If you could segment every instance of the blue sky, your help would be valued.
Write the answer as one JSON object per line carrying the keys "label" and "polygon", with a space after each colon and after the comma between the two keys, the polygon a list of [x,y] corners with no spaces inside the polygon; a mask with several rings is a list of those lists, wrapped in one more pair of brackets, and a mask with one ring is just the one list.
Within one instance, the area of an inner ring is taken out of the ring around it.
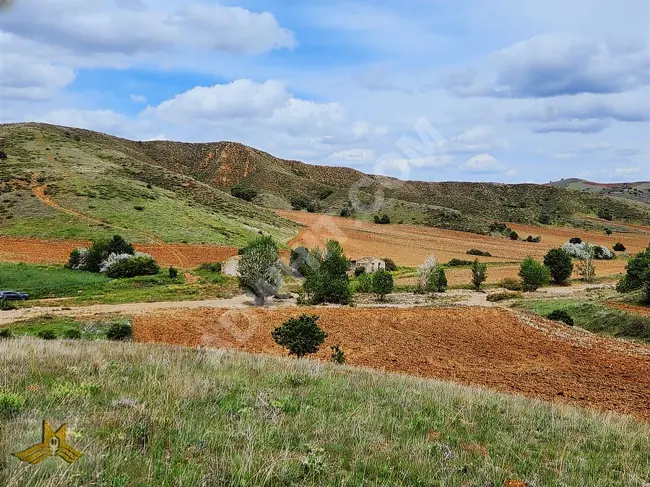
{"label": "blue sky", "polygon": [[40,121],[87,128],[138,140],[239,141],[283,157],[318,164],[350,166],[368,172],[410,179],[522,182],[543,182],[575,176],[601,181],[650,180],[650,3],[646,0],[529,0],[523,3],[506,0],[296,1],[243,1],[117,0],[97,2],[82,0],[15,0],[0,11],[0,121]]}

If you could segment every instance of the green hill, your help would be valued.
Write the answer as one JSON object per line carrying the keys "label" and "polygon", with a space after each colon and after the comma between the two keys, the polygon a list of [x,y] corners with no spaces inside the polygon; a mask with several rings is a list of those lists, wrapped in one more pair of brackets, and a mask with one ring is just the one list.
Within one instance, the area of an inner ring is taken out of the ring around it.
{"label": "green hill", "polygon": [[593,194],[610,196],[640,202],[646,204],[650,204],[650,182],[641,182],[619,183],[602,184],[575,178],[571,178],[551,183],[552,186],[563,188],[575,191],[579,191]]}
{"label": "green hill", "polygon": [[[580,220],[577,215],[595,216],[600,210],[607,207],[619,225],[624,222],[646,224],[650,221],[650,205],[602,195],[545,185],[524,184],[516,185],[451,182],[440,183],[404,181],[378,176],[370,176],[349,168],[311,165],[277,158],[267,153],[234,142],[186,143],[162,141],[136,142],[86,130],[39,124],[0,125],[0,149],[8,155],[0,164],[0,234],[57,238],[91,238],[118,232],[135,241],[198,242],[240,245],[262,230],[285,242],[295,234],[297,226],[273,213],[274,208],[290,208],[292,199],[301,198],[312,206],[312,210],[336,214],[353,202],[363,205],[354,217],[369,220],[376,214],[388,214],[393,223],[404,222],[484,233],[493,221],[535,224],[575,225],[594,224]],[[257,194],[251,203],[231,196],[231,189],[236,186],[254,190]]]}

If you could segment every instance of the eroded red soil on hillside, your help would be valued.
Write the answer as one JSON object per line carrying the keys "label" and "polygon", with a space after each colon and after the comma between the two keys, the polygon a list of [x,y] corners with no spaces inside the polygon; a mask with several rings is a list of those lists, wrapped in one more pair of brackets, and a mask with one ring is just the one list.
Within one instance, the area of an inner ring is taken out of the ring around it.
{"label": "eroded red soil on hillside", "polygon": [[308,309],[190,310],[137,317],[134,322],[135,339],[142,342],[160,342],[179,345],[238,349],[250,352],[284,355],[285,351],[273,342],[270,332],[287,319],[304,313],[320,315],[320,324],[329,336],[316,357],[323,360],[329,359],[331,345],[340,344],[349,364],[488,387],[501,391],[601,410],[629,414],[650,422],[650,347],[618,342],[585,334],[543,320],[534,328],[524,323],[513,313],[506,310],[482,308],[460,309],[391,309],[390,314],[382,309],[338,308],[306,308]]}

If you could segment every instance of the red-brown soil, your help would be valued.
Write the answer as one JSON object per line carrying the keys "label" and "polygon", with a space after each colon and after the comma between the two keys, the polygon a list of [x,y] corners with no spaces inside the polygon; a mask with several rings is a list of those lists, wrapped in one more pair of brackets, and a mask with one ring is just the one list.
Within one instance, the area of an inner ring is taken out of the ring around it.
{"label": "red-brown soil", "polygon": [[609,307],[613,308],[630,313],[650,317],[650,307],[638,306],[622,303],[610,302],[612,303],[608,303]]}
{"label": "red-brown soil", "polygon": [[331,345],[340,344],[349,364],[488,387],[501,391],[601,410],[629,414],[650,422],[650,347],[606,339],[534,318],[535,328],[526,324],[513,313],[502,309],[479,308],[457,309],[393,309],[388,313],[382,309],[340,308],[309,308],[305,309],[228,310],[220,309],[172,311],[161,314],[136,317],[133,323],[136,341],[238,349],[254,353],[287,354],[271,339],[271,331],[287,319],[304,313],[320,315],[320,324],[329,336],[316,357],[325,361],[329,358]]}

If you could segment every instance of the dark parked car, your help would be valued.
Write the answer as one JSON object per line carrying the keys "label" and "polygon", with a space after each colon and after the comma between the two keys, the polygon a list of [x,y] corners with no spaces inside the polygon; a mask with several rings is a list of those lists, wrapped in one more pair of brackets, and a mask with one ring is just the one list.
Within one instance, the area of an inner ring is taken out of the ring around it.
{"label": "dark parked car", "polygon": [[0,300],[4,299],[13,301],[26,300],[30,297],[27,293],[16,292],[14,291],[0,291]]}

